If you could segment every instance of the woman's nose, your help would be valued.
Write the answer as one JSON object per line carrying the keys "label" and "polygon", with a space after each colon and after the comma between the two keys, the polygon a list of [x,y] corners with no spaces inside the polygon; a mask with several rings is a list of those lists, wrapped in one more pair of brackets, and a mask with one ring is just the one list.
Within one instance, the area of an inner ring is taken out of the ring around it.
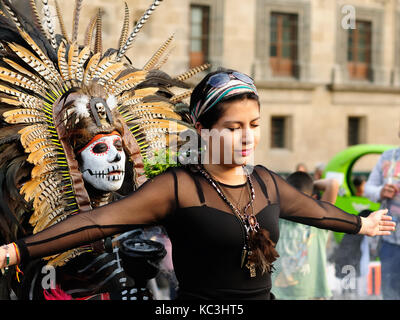
{"label": "woman's nose", "polygon": [[242,132],[242,144],[252,144],[254,140],[254,134],[252,130],[248,129],[243,129]]}

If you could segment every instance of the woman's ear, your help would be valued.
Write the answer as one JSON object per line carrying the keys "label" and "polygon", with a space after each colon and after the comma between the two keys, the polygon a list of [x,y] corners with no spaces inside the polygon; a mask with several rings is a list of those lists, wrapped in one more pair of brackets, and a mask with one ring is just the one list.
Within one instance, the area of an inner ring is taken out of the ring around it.
{"label": "woman's ear", "polygon": [[201,135],[201,130],[205,128],[203,126],[200,122],[196,122],[195,124],[195,128],[198,134]]}

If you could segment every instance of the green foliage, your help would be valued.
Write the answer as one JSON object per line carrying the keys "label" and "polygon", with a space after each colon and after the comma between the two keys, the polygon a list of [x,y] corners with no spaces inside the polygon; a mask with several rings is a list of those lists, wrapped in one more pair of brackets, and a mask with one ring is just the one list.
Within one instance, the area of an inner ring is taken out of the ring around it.
{"label": "green foliage", "polygon": [[166,150],[162,150],[155,152],[153,156],[148,159],[144,159],[144,167],[145,173],[148,178],[152,178],[164,172],[171,167],[176,167],[180,166],[179,161],[178,163],[177,158],[178,154],[168,149]]}

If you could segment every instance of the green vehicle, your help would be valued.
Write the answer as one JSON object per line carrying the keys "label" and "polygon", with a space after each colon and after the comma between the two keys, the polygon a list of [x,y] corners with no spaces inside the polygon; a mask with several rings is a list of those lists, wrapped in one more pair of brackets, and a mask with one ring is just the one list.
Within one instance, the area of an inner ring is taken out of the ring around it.
{"label": "green vehicle", "polygon": [[[380,154],[389,149],[395,148],[398,146],[390,145],[383,145],[362,144],[350,147],[340,152],[329,161],[323,173],[323,178],[336,178],[340,184],[339,194],[335,205],[348,213],[357,214],[361,211],[367,209],[374,211],[379,210],[380,204],[371,201],[364,197],[355,196],[355,188],[352,182],[353,175],[352,171],[355,163],[362,157],[369,154]],[[344,234],[335,232],[335,241],[340,242]]]}

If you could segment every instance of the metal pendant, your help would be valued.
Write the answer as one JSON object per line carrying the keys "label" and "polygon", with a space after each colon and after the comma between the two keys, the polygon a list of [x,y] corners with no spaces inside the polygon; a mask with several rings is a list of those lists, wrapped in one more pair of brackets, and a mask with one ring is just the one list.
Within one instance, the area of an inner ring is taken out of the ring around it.
{"label": "metal pendant", "polygon": [[255,263],[253,262],[248,261],[246,265],[246,266],[249,270],[250,274],[251,279],[252,278],[256,277],[256,272]]}
{"label": "metal pendant", "polygon": [[247,261],[247,248],[245,247],[244,246],[242,250],[241,261],[241,267],[242,269],[245,264],[246,259]]}

